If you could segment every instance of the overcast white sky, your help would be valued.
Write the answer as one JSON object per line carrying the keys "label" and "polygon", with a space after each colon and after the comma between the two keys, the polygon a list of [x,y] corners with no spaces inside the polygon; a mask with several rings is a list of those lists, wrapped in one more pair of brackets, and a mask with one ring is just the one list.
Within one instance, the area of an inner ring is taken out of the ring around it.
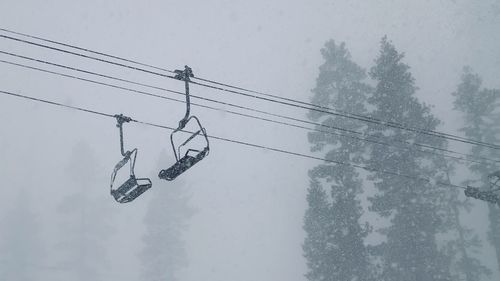
{"label": "overcast white sky", "polygon": [[[356,62],[369,69],[378,51],[380,38],[386,34],[405,55],[420,88],[418,98],[433,105],[435,114],[444,120],[443,131],[456,133],[458,119],[452,112],[452,95],[463,65],[469,65],[483,77],[486,87],[500,87],[498,76],[500,65],[500,2],[491,0],[337,1],[241,1],[20,1],[0,1],[0,27],[61,41],[171,69],[180,69],[186,64],[192,67],[195,75],[295,99],[308,100],[321,62],[320,49],[327,40],[345,41]],[[308,183],[307,172],[316,162],[220,142],[213,141],[211,154],[182,178],[192,195],[191,204],[199,210],[191,221],[186,240],[190,263],[181,276],[184,280],[304,280],[305,266],[302,256],[302,220]],[[73,147],[80,141],[88,143],[95,152],[104,171],[102,186],[89,187],[90,192],[106,196],[117,217],[118,241],[134,241],[135,250],[110,252],[114,259],[127,266],[110,273],[111,279],[136,280],[138,268],[135,255],[140,248],[143,228],[141,216],[149,199],[155,196],[155,187],[136,202],[126,206],[114,204],[108,194],[108,175],[119,158],[118,133],[112,119],[96,117],[0,95],[0,175],[4,184],[0,188],[3,200],[15,198],[18,189],[25,188],[30,191],[36,209],[42,219],[46,236],[56,231],[55,206],[73,187],[58,185],[59,179],[67,179],[65,169]],[[0,64],[0,89],[87,107],[110,113],[123,113],[141,120],[174,126],[183,115],[182,104],[126,94],[122,91]],[[210,134],[308,153],[306,132],[194,107],[191,112],[200,118]],[[0,38],[0,50],[28,55],[182,91],[182,83],[31,47]],[[159,152],[166,149],[169,154],[168,131],[133,125],[126,126],[127,142],[139,147],[138,173],[149,175],[155,171]],[[303,118],[305,113],[193,86],[191,93]],[[0,216],[9,205],[0,206]],[[13,59],[0,54],[0,59]]]}

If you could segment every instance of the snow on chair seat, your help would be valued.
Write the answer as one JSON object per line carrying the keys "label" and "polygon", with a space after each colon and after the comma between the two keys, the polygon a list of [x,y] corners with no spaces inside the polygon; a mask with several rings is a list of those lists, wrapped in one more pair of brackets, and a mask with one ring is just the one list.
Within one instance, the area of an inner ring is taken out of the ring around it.
{"label": "snow on chair seat", "polygon": [[[188,155],[189,151],[186,154],[186,155],[169,168],[165,170],[161,170],[159,174],[159,178],[171,181],[194,165],[195,164],[203,159],[208,153],[208,148],[206,148],[200,152],[195,156]],[[190,151],[195,151],[191,149]]]}
{"label": "snow on chair seat", "polygon": [[123,203],[127,203],[132,201],[143,193],[147,190],[152,187],[151,179],[146,178],[142,178],[138,179],[134,176],[130,176],[128,180],[115,190],[111,190],[111,193],[117,202]]}

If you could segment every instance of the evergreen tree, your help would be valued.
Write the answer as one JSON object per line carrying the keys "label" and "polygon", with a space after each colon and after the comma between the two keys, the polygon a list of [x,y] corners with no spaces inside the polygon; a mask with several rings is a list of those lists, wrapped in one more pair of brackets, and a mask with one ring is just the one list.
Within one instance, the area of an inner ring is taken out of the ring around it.
{"label": "evergreen tree", "polygon": [[[448,190],[437,186],[432,181],[416,180],[408,177],[392,175],[374,171],[371,177],[379,193],[369,199],[372,203],[371,210],[386,218],[390,219],[391,225],[381,230],[386,237],[386,241],[375,248],[382,259],[380,279],[388,281],[425,281],[450,280],[450,270],[451,258],[443,253],[438,247],[436,239],[437,234],[444,232],[444,226],[452,219],[446,215]],[[404,55],[399,53],[385,36],[381,42],[381,51],[370,71],[370,75],[376,82],[376,89],[368,101],[375,108],[372,114],[374,118],[390,122],[398,123],[433,131],[440,122],[431,115],[429,107],[420,103],[414,96],[417,88],[408,66],[402,62]],[[444,158],[435,155],[425,154],[412,149],[403,150],[387,146],[372,145],[370,153],[369,167],[381,171],[389,171],[412,177],[426,177],[440,181],[443,176]],[[443,148],[446,144],[442,139],[430,137],[426,135],[376,124],[371,124],[369,130],[370,134],[411,143],[417,143]]]}
{"label": "evergreen tree", "polygon": [[[149,203],[147,211],[143,220],[146,228],[146,232],[143,236],[144,247],[139,256],[142,263],[142,280],[159,281],[167,280],[171,281],[178,280],[176,275],[181,268],[187,265],[187,257],[184,245],[184,241],[182,237],[188,226],[188,220],[194,213],[194,209],[189,206],[189,195],[181,179],[177,179],[172,182],[161,181],[157,183],[155,187],[155,195]],[[166,161],[166,154],[162,153],[158,170],[165,167],[169,162]]]}
{"label": "evergreen tree", "polygon": [[[323,280],[370,280],[370,266],[364,240],[368,233],[369,229],[367,225],[360,225],[359,221],[362,214],[362,210],[358,197],[362,190],[362,181],[357,171],[351,166],[321,164],[310,171],[311,184],[308,190],[308,207],[304,219],[304,229],[307,235],[304,242],[303,249],[308,264],[309,270],[306,276],[310,281]],[[329,41],[321,51],[325,62],[320,67],[320,71],[312,100],[313,103],[322,106],[333,107],[343,111],[362,114],[366,111],[364,104],[371,88],[362,82],[366,77],[366,72],[352,61],[350,54],[343,43],[336,45],[334,41]],[[362,156],[365,151],[363,141],[350,137],[342,136],[332,127],[340,127],[347,130],[362,130],[364,125],[358,121],[315,111],[310,111],[309,118],[314,121],[319,122],[324,126],[317,126],[318,131],[309,134],[309,140],[313,151],[321,151],[326,154],[326,158],[338,161],[359,163],[363,161]]]}
{"label": "evergreen tree", "polygon": [[0,234],[0,280],[23,281],[27,281],[40,280],[40,271],[44,265],[44,253],[43,244],[40,237],[40,227],[36,214],[30,209],[29,202],[29,196],[26,196],[25,192],[21,192],[18,201],[13,209],[5,214],[1,221]]}
{"label": "evergreen tree", "polygon": [[102,186],[101,174],[104,170],[99,168],[93,152],[86,143],[78,143],[74,149],[67,170],[76,193],[66,196],[57,208],[63,217],[63,221],[60,225],[63,234],[58,247],[65,252],[65,258],[61,265],[63,269],[74,275],[73,280],[105,280],[102,276],[106,271],[108,263],[106,248],[106,242],[112,233],[112,228],[109,224],[111,212],[106,207],[106,201],[111,198],[94,197],[92,193],[93,186]]}
{"label": "evergreen tree", "polygon": [[328,264],[328,255],[327,251],[328,239],[328,233],[332,223],[329,216],[330,205],[328,201],[328,195],[320,185],[318,181],[311,181],[310,187],[308,189],[307,201],[309,206],[304,217],[304,229],[307,235],[303,245],[304,256],[307,260],[308,272],[306,276],[308,280],[321,281],[330,279],[329,272],[334,265]]}
{"label": "evergreen tree", "polygon": [[[457,91],[452,94],[455,96],[455,109],[461,112],[464,118],[464,125],[461,129],[467,137],[480,141],[496,144],[500,142],[499,136],[500,128],[499,117],[495,111],[500,100],[500,90],[485,89],[481,89],[482,82],[479,76],[473,73],[469,67],[465,67]],[[496,205],[488,204],[489,210],[490,231],[489,236],[491,242],[496,250],[498,267],[500,271],[500,210]],[[475,163],[469,166],[471,171],[478,177],[479,181],[466,181],[466,184],[479,185],[486,185],[486,179],[489,174],[498,170],[498,168],[495,164],[488,165],[480,163]],[[500,151],[489,149],[479,146],[474,146],[471,150],[471,154],[481,157],[486,157],[496,159],[500,158]]]}
{"label": "evergreen tree", "polygon": [[[485,266],[474,255],[480,254],[482,245],[481,241],[474,231],[474,230],[463,225],[460,220],[461,211],[470,211],[471,207],[470,201],[460,201],[459,196],[460,190],[456,189],[457,190],[450,190],[448,202],[449,208],[448,207],[449,214],[452,219],[446,227],[450,229],[449,234],[447,235],[455,237],[455,239],[450,239],[447,244],[447,251],[449,256],[452,257],[454,262],[452,268],[453,280],[480,281],[482,276],[487,277],[491,275],[491,271]],[[450,177],[451,171],[448,171],[446,181],[451,184]],[[448,168],[451,170],[451,164]]]}

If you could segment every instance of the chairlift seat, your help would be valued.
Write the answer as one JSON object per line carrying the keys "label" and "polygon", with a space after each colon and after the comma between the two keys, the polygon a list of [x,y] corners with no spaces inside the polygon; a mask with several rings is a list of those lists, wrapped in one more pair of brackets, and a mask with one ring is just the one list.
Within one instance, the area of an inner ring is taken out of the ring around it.
{"label": "chairlift seat", "polygon": [[164,179],[170,181],[174,180],[177,177],[201,160],[207,155],[209,151],[208,146],[196,155],[194,156],[189,155],[189,151],[196,151],[192,149],[187,151],[183,158],[182,158],[169,168],[165,170],[161,170],[159,174],[159,179]]}
{"label": "chairlift seat", "polygon": [[[136,178],[134,173],[134,169],[137,153],[137,149],[133,149],[132,151],[123,152],[124,158],[117,163],[115,167],[111,176],[111,194],[117,202],[122,203],[127,203],[132,201],[138,197],[143,193],[152,187],[152,183],[150,179],[146,178]],[[113,188],[116,176],[119,170],[120,170],[128,163],[130,163],[130,175],[128,179],[122,184],[117,188]]]}
{"label": "chairlift seat", "polygon": [[137,179],[136,177],[131,175],[129,179],[119,187],[115,190],[112,190],[111,193],[117,202],[122,203],[127,203],[132,201],[138,197],[147,190],[152,187],[152,183],[149,179],[145,178],[141,178]]}

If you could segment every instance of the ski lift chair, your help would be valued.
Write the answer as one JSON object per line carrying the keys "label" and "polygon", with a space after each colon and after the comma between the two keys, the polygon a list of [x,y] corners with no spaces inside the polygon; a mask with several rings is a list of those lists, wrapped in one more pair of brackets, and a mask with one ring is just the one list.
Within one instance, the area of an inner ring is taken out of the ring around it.
{"label": "ski lift chair", "polygon": [[492,191],[500,191],[500,171],[496,171],[488,176],[490,183],[490,187]]}
{"label": "ski lift chair", "polygon": [[466,186],[468,187],[464,190],[465,196],[470,197],[485,201],[494,204],[498,204],[500,207],[500,195],[496,194],[495,192],[482,190],[476,187]]}
{"label": "ski lift chair", "polygon": [[485,189],[481,189],[476,187],[467,186],[465,190],[465,195],[468,197],[472,197],[478,199],[495,204],[498,204],[500,207],[500,194],[497,192],[500,191],[500,170],[489,175],[488,176],[489,181],[490,185],[490,190]]}
{"label": "ski lift chair", "polygon": [[[118,203],[127,203],[132,201],[152,187],[152,181],[148,178],[136,178],[134,171],[137,154],[137,147],[130,151],[124,151],[123,138],[123,130],[122,126],[124,122],[130,122],[132,119],[121,114],[114,117],[117,118],[117,126],[120,131],[120,141],[121,153],[124,158],[116,164],[111,176],[110,191],[111,194]],[[128,162],[130,165],[130,175],[128,179],[118,187],[114,188],[115,179],[117,174]]]}
{"label": "ski lift chair", "polygon": [[[186,112],[184,117],[180,120],[177,128],[171,133],[170,138],[176,161],[172,166],[159,172],[159,178],[171,181],[180,175],[207,156],[209,152],[209,140],[205,129],[199,120],[196,116],[190,116],[190,109],[189,86],[190,77],[194,77],[194,76],[190,67],[186,66],[184,71],[176,70],[176,74],[175,78],[185,81],[186,97]],[[190,135],[183,143],[176,147],[173,137],[180,131],[182,131],[191,120],[195,120],[198,126],[198,130]],[[202,136],[206,144],[203,148],[199,149],[193,148],[191,147],[186,150],[185,154],[181,157],[181,148],[187,147],[190,142],[198,136]]]}

